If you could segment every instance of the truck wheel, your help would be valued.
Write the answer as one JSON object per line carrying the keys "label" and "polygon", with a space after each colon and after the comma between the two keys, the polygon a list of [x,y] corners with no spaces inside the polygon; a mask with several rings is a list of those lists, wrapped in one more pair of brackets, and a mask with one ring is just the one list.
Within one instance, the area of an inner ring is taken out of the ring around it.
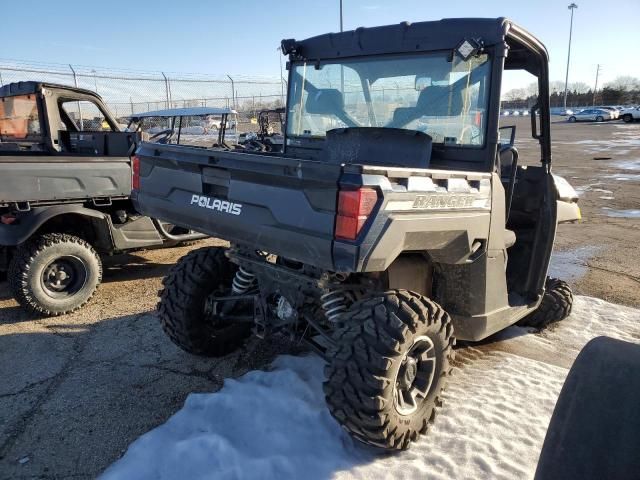
{"label": "truck wheel", "polygon": [[633,116],[630,114],[624,114],[622,118],[625,123],[631,123],[633,120]]}
{"label": "truck wheel", "polygon": [[208,312],[207,301],[208,296],[217,291],[223,294],[229,294],[231,286],[237,267],[227,259],[222,247],[204,247],[190,252],[179,260],[171,269],[163,281],[164,287],[160,294],[160,300],[158,304],[158,312],[163,330],[175,344],[187,352],[193,354],[207,356],[221,356],[231,352],[241,345],[251,332],[251,323],[228,323],[212,312]]}
{"label": "truck wheel", "polygon": [[542,329],[552,323],[560,321],[568,317],[572,309],[573,297],[572,292],[568,284],[561,280],[553,278],[547,278],[545,289],[545,293],[539,307],[532,313],[525,317],[516,324],[520,326]]}
{"label": "truck wheel", "polygon": [[446,376],[451,373],[455,341],[450,317],[441,307],[427,298],[409,291],[394,290],[355,303],[343,316],[345,326],[337,330],[335,336],[337,345],[328,350],[329,363],[325,369],[324,391],[329,409],[334,418],[357,439],[365,443],[390,450],[408,449],[410,443],[426,432],[429,424],[434,420],[436,408],[441,405],[440,395],[445,385]]}
{"label": "truck wheel", "polygon": [[9,284],[15,298],[19,304],[36,314],[47,316],[55,316],[72,312],[84,306],[93,296],[102,277],[102,264],[99,256],[89,243],[77,237],[68,234],[50,233],[32,239],[18,248],[9,266]]}

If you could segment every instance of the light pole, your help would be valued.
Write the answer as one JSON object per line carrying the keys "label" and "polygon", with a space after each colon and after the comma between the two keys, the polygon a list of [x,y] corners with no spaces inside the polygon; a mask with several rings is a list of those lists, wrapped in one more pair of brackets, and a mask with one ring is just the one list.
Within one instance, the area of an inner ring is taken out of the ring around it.
{"label": "light pole", "polygon": [[341,0],[339,1],[340,13],[340,32],[344,31],[343,30],[343,0]]}
{"label": "light pole", "polygon": [[564,101],[564,109],[566,112],[567,104],[568,80],[569,67],[570,59],[571,48],[572,30],[573,21],[574,9],[578,8],[578,4],[572,3],[567,7],[571,12],[570,28],[569,41],[567,62],[565,82]]}

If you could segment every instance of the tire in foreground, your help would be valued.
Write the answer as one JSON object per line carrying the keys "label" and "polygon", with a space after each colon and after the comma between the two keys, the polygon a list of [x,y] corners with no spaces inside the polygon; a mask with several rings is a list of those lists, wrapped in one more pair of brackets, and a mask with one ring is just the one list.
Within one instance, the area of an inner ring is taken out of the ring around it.
{"label": "tire in foreground", "polygon": [[329,350],[330,363],[326,366],[324,389],[329,410],[336,420],[357,439],[365,443],[390,450],[404,450],[422,434],[426,433],[428,426],[435,418],[436,410],[441,404],[440,395],[445,385],[446,378],[451,372],[455,341],[450,317],[438,304],[418,294],[402,290],[392,290],[356,303],[342,316],[345,326],[336,332],[337,345]]}

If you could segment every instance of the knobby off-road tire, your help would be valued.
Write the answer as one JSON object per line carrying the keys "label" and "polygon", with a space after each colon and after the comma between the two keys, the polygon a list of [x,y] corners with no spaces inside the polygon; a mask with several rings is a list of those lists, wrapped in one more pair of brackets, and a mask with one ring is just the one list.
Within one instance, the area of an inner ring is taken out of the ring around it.
{"label": "knobby off-road tire", "polygon": [[[429,424],[434,420],[437,407],[441,405],[440,395],[451,372],[455,341],[450,317],[439,305],[418,294],[402,290],[393,290],[355,303],[342,317],[346,325],[335,332],[336,346],[328,350],[329,362],[325,369],[324,391],[330,412],[341,426],[362,442],[389,450],[400,450],[408,448],[410,443],[426,432]],[[413,386],[423,389],[411,406],[405,399],[411,396]],[[411,368],[408,361],[416,355],[426,358],[417,362]],[[415,372],[413,383],[406,373]]]}
{"label": "knobby off-road tire", "polygon": [[251,323],[237,323],[225,324],[217,321],[217,317],[205,313],[206,298],[215,291],[229,292],[237,267],[227,259],[222,247],[205,247],[190,252],[179,260],[171,269],[163,281],[164,287],[160,293],[160,300],[158,304],[158,312],[163,330],[176,345],[191,354],[216,357],[224,355],[236,349],[251,334]]}
{"label": "knobby off-road tire", "polygon": [[560,321],[568,317],[572,310],[573,298],[572,292],[568,284],[561,280],[554,278],[547,278],[545,289],[545,293],[539,307],[533,312],[518,322],[518,326],[530,327],[542,329],[552,323]]}
{"label": "knobby off-road tire", "polygon": [[18,248],[10,263],[8,275],[9,285],[15,298],[20,305],[35,314],[46,316],[56,316],[72,312],[84,306],[93,296],[102,278],[102,264],[100,258],[91,245],[82,239],[69,234],[51,233],[33,238]]}

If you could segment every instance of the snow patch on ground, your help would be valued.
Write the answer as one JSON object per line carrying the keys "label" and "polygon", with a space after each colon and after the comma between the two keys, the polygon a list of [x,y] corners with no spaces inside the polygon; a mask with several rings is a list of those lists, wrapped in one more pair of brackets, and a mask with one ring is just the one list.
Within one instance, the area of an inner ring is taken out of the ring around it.
{"label": "snow patch on ground", "polygon": [[607,216],[611,217],[622,218],[640,218],[640,209],[628,209],[620,210],[612,209],[608,207],[602,207]]}
{"label": "snow patch on ground", "polygon": [[572,316],[546,332],[535,334],[518,327],[508,328],[501,343],[527,344],[540,358],[487,349],[488,345],[458,349],[459,361],[444,396],[444,405],[430,431],[407,452],[382,455],[353,441],[333,420],[326,409],[322,391],[323,362],[316,356],[278,357],[269,371],[253,371],[236,380],[226,380],[223,388],[215,394],[190,394],[183,408],[164,424],[141,437],[130,446],[125,456],[104,472],[103,479],[245,479],[268,479],[303,478],[307,479],[424,478],[428,479],[475,478],[507,479],[532,477],[554,405],[568,370],[553,364],[553,354],[544,353],[556,348],[575,356],[588,340],[602,334],[625,340],[640,342],[640,310],[615,305],[591,297],[576,297]]}

